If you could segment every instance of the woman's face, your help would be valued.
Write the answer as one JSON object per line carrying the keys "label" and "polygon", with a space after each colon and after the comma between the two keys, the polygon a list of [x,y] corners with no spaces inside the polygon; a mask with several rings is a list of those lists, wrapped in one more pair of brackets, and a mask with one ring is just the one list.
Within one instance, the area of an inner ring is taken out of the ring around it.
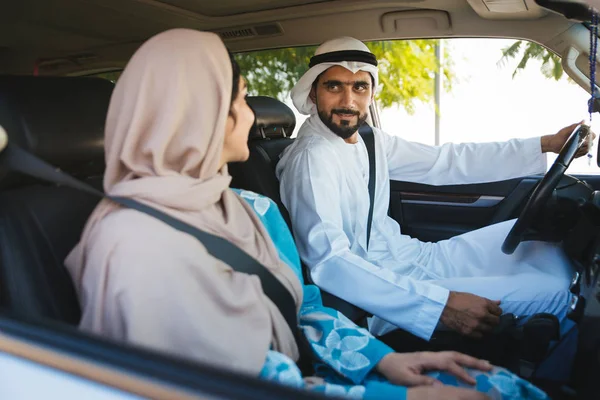
{"label": "woman's face", "polygon": [[222,165],[229,162],[237,162],[246,161],[249,156],[249,149],[247,144],[249,132],[254,122],[255,116],[252,110],[246,102],[247,86],[244,79],[240,76],[239,89],[237,96],[232,102],[230,115],[228,117],[225,129],[225,135],[222,158]]}

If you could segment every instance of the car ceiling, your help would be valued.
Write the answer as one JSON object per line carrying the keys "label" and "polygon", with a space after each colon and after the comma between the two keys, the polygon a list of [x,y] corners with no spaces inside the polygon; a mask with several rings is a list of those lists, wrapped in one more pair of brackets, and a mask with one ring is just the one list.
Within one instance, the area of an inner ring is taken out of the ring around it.
{"label": "car ceiling", "polygon": [[333,37],[347,35],[365,40],[404,38],[451,37],[508,37],[527,38],[552,47],[557,38],[574,23],[561,16],[543,10],[530,0],[220,0],[22,0],[18,1],[5,1],[0,4],[0,73],[30,73],[37,67],[41,74],[67,74],[122,67],[138,46],[150,36],[169,28],[180,27],[219,32],[232,52],[312,44],[316,44]]}

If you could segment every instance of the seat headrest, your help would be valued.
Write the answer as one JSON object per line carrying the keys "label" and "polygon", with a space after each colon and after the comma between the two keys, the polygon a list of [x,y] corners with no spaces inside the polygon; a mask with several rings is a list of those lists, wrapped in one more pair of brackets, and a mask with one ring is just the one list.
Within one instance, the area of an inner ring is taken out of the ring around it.
{"label": "seat headrest", "polygon": [[276,99],[265,96],[256,96],[254,97],[248,97],[247,101],[249,105],[253,110],[255,114],[255,122],[250,132],[249,139],[281,138],[290,137],[294,129],[296,121],[293,111],[284,103]]}
{"label": "seat headrest", "polygon": [[[103,142],[105,122],[110,99],[114,86],[112,82],[98,78],[67,77],[0,76],[0,124],[7,132],[10,142],[15,143],[53,165],[70,174],[80,177],[88,177],[102,174],[104,170],[104,147]],[[9,176],[2,176],[2,186],[6,186],[6,181]],[[14,177],[9,177],[13,185]]]}

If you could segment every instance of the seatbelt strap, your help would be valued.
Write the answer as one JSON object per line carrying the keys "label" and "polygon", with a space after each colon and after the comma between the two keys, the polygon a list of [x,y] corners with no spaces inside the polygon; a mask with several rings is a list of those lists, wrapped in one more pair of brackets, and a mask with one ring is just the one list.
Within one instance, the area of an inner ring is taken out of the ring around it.
{"label": "seatbelt strap", "polygon": [[235,271],[259,277],[265,295],[276,305],[295,336],[299,347],[303,342],[298,328],[296,306],[291,294],[273,274],[262,264],[235,245],[222,238],[203,231],[195,227],[177,219],[161,211],[130,198],[110,196],[74,178],[15,145],[9,142],[5,149],[0,151],[0,167],[19,172],[32,177],[85,192],[101,198],[107,198],[116,203],[151,216],[178,230],[193,236],[204,245],[206,249],[211,255],[227,264]]}
{"label": "seatbelt strap", "polygon": [[376,182],[376,160],[375,153],[374,134],[371,126],[365,123],[359,128],[359,132],[365,144],[367,150],[369,162],[369,176],[368,187],[370,202],[367,224],[367,249],[368,249],[370,240],[374,206],[374,202]]}

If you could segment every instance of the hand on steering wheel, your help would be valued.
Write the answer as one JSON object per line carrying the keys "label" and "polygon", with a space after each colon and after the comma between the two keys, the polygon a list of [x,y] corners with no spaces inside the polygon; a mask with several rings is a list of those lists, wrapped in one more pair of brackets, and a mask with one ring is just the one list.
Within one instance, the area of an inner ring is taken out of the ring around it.
{"label": "hand on steering wheel", "polygon": [[531,225],[537,214],[541,211],[562,178],[570,164],[575,157],[582,146],[585,145],[587,136],[591,129],[586,125],[580,124],[574,130],[566,141],[554,163],[538,185],[529,199],[519,217],[508,234],[502,246],[502,251],[506,254],[512,254],[516,249],[522,240],[524,235]]}

